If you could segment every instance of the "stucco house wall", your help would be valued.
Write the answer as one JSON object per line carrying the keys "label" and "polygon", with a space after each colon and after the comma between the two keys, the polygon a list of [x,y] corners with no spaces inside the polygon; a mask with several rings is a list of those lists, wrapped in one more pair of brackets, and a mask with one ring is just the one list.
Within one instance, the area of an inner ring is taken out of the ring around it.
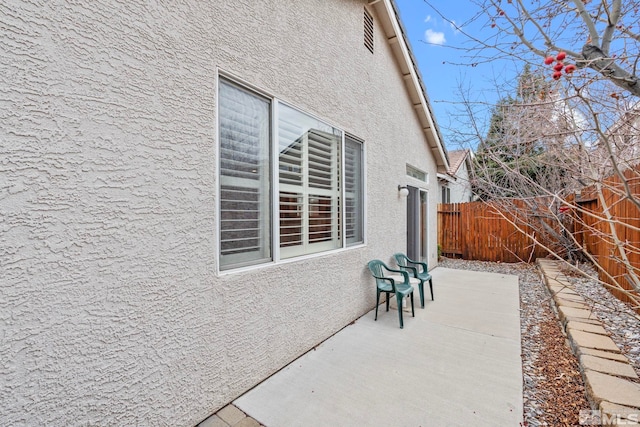
{"label": "stucco house wall", "polygon": [[[378,10],[361,0],[163,2],[143,1],[38,2],[9,0],[1,12],[0,133],[0,367],[0,425],[193,425],[374,307],[375,291],[364,264],[373,257],[388,260],[393,252],[406,250],[406,200],[398,195],[397,184],[407,184],[406,162],[427,172],[430,215],[429,263],[436,266],[437,164],[407,93],[406,84],[379,21]],[[364,245],[222,274],[218,269],[217,84],[220,73],[257,88],[364,140],[366,167],[366,240]],[[375,53],[363,46],[363,8],[374,14]]]}

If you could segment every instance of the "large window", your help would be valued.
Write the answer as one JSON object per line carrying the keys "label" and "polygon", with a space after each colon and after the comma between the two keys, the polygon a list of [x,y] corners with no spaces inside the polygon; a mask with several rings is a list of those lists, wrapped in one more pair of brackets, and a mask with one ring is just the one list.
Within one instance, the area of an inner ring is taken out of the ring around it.
{"label": "large window", "polygon": [[[262,97],[221,78],[219,99],[220,167],[220,268],[224,270],[340,248],[364,242],[363,177],[363,144],[330,125],[280,102]],[[272,130],[272,114],[276,126]],[[272,215],[272,207],[278,210]]]}

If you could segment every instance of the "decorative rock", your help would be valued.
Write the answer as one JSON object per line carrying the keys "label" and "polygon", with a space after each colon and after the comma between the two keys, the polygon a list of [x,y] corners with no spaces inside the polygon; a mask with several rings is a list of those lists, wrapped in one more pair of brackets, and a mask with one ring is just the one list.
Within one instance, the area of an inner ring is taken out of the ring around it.
{"label": "decorative rock", "polygon": [[592,399],[598,404],[603,401],[607,401],[613,403],[633,407],[640,405],[640,384],[616,377],[598,372],[586,368],[584,372],[585,385]]}
{"label": "decorative rock", "polygon": [[621,377],[638,378],[638,376],[632,366],[627,363],[623,363],[590,355],[584,355],[580,357],[580,362],[584,369],[589,369],[600,372]]}
{"label": "decorative rock", "polygon": [[575,349],[576,346],[581,347],[586,347],[618,353],[622,352],[620,350],[610,337],[591,333],[573,329],[567,331],[570,338],[574,349],[574,353],[579,353],[579,351]]}

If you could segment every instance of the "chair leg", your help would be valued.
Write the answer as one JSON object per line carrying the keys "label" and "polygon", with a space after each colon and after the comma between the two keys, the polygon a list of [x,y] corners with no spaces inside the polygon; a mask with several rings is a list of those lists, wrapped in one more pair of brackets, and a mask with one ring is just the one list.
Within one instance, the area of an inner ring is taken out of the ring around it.
{"label": "chair leg", "polygon": [[389,309],[389,293],[385,293],[386,297],[386,310],[388,313]]}
{"label": "chair leg", "polygon": [[432,302],[434,299],[433,288],[432,279],[429,279],[430,293],[431,291]]}
{"label": "chair leg", "polygon": [[419,286],[419,290],[420,298],[421,308],[424,308],[424,282],[421,281],[418,286]]}
{"label": "chair leg", "polygon": [[375,316],[374,321],[377,321],[377,317],[378,311],[379,301],[380,291],[378,288],[377,293],[376,303]]}
{"label": "chair leg", "polygon": [[402,306],[402,295],[400,294],[396,294],[396,297],[398,309],[398,313],[400,325],[401,330],[403,327],[403,316],[402,311],[403,313]]}
{"label": "chair leg", "polygon": [[411,303],[412,313],[412,317],[415,317],[414,304],[414,294],[415,293],[411,292]]}

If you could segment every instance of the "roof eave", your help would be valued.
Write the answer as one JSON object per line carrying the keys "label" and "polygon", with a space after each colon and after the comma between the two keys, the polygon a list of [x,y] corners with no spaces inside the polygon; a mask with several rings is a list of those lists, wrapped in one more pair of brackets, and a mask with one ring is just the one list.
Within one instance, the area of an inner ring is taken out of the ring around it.
{"label": "roof eave", "polygon": [[394,0],[369,0],[369,5],[374,6],[380,18],[387,21],[382,23],[382,27],[403,75],[409,95],[417,114],[427,141],[437,163],[438,171],[445,172],[450,168],[447,152],[442,142],[441,134],[438,126],[418,68],[396,8]]}

